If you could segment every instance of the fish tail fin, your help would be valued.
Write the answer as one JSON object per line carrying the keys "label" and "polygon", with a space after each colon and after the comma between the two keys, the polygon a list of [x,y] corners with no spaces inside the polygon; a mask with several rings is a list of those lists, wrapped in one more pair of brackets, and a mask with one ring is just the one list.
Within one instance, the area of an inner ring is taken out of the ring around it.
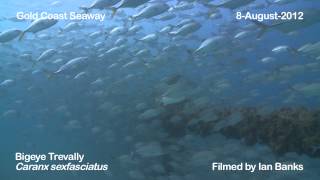
{"label": "fish tail fin", "polygon": [[112,7],[111,10],[112,11],[111,18],[113,18],[116,14],[118,9],[114,7]]}
{"label": "fish tail fin", "polygon": [[299,51],[295,48],[291,47],[289,48],[289,52],[290,52],[297,55],[298,53],[299,55]]}
{"label": "fish tail fin", "polygon": [[26,32],[24,31],[22,31],[19,36],[19,40],[20,42],[23,38]]}
{"label": "fish tail fin", "polygon": [[272,5],[272,2],[269,0],[265,0],[266,3],[268,7]]}
{"label": "fish tail fin", "polygon": [[288,91],[296,93],[301,96],[303,96],[303,94],[296,88],[291,85],[288,85],[287,87]]}
{"label": "fish tail fin", "polygon": [[52,72],[48,70],[44,69],[42,70],[48,79],[52,79],[55,74],[55,73]]}
{"label": "fish tail fin", "polygon": [[293,91],[297,91],[297,89],[290,85],[289,84],[288,89],[289,89]]}
{"label": "fish tail fin", "polygon": [[58,34],[62,34],[63,33],[63,29],[60,27],[59,26],[58,33]]}
{"label": "fish tail fin", "polygon": [[88,14],[89,12],[89,8],[87,7],[82,6],[80,7],[79,8],[84,11],[85,14]]}
{"label": "fish tail fin", "polygon": [[320,60],[320,55],[319,58],[316,56],[306,53],[303,52],[298,49],[294,48],[291,48],[290,51],[291,52],[295,55],[300,55],[307,58],[315,60]]}
{"label": "fish tail fin", "polygon": [[270,26],[256,20],[252,20],[251,22],[255,24],[259,29],[260,27],[260,31],[257,37],[257,38],[261,38],[266,32],[270,27]]}
{"label": "fish tail fin", "polygon": [[270,27],[270,26],[261,22],[256,20],[252,20],[251,22],[255,24],[257,26],[262,29],[266,29]]}
{"label": "fish tail fin", "polygon": [[189,58],[187,59],[193,60],[196,56],[197,58],[197,54],[196,51],[195,51],[192,49],[188,49],[190,48],[186,49],[186,53],[187,53]]}
{"label": "fish tail fin", "polygon": [[192,56],[194,55],[194,51],[190,49],[188,49],[186,50],[189,55]]}
{"label": "fish tail fin", "polygon": [[133,38],[137,43],[141,41],[139,38],[133,37]]}
{"label": "fish tail fin", "polygon": [[211,9],[215,9],[221,6],[222,5],[217,5],[211,4],[208,2],[204,2],[202,3],[203,5],[204,6]]}
{"label": "fish tail fin", "polygon": [[32,64],[32,68],[34,68],[36,66],[37,62],[38,61],[33,61]]}
{"label": "fish tail fin", "polygon": [[130,16],[129,19],[131,22],[131,26],[135,25],[134,24],[135,18],[132,16]]}

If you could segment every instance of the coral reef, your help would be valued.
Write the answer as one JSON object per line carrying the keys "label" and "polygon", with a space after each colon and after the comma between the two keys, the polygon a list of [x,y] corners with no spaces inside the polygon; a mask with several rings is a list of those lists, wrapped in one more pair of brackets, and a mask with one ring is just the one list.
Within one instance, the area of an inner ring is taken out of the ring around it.
{"label": "coral reef", "polygon": [[266,144],[271,147],[273,151],[280,155],[289,152],[295,152],[299,154],[307,154],[313,157],[320,157],[320,110],[311,110],[304,108],[282,108],[267,114],[261,115],[256,108],[247,108],[240,110],[242,114],[242,120],[238,123],[234,125],[223,128],[221,131],[225,136],[235,138],[244,139],[247,144],[252,145],[258,143]]}

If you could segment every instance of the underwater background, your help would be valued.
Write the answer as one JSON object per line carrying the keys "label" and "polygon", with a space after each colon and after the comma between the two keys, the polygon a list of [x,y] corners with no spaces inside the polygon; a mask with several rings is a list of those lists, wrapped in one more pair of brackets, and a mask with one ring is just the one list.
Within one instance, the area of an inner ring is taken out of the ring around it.
{"label": "underwater background", "polygon": [[[19,0],[8,1],[0,0],[0,139],[0,179],[6,180],[69,179],[153,179],[157,180],[234,179],[319,179],[320,135],[320,22],[320,0],[287,0],[279,1],[252,0],[231,0],[240,3],[235,8],[220,0],[162,0],[145,2],[136,7],[118,8],[120,1],[102,10],[91,8],[89,13],[106,13],[105,21],[68,21],[60,20],[55,24],[36,32],[27,29],[33,23],[28,20],[18,21],[15,17],[18,11],[31,12],[63,12],[74,11],[83,13],[82,6],[88,6],[94,2],[82,0],[53,1]],[[51,152],[66,154],[77,152],[85,154],[85,162],[108,164],[109,168],[107,172],[95,171],[40,172],[16,171],[15,152],[41,154]],[[304,165],[304,171],[262,172],[216,172],[211,170],[211,162],[238,163],[242,162],[261,163],[299,163]],[[260,13],[303,11],[305,19],[286,22],[243,20],[236,20],[234,12]],[[150,10],[150,17],[138,13],[155,4],[164,8],[160,13]]]}

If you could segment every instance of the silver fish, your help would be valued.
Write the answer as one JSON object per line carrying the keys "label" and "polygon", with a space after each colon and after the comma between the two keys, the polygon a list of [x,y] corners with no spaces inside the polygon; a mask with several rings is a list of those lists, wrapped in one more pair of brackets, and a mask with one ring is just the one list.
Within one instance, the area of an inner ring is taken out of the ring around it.
{"label": "silver fish", "polygon": [[58,21],[59,20],[53,19],[38,19],[33,22],[32,23],[28,28],[27,26],[27,29],[22,32],[19,38],[19,40],[23,40],[22,39],[27,32],[36,33],[43,30],[47,29],[55,25]]}
{"label": "silver fish", "polygon": [[22,31],[17,29],[11,29],[7,30],[3,32],[0,33],[0,42],[3,43],[8,42],[15,39],[16,38],[22,33]]}

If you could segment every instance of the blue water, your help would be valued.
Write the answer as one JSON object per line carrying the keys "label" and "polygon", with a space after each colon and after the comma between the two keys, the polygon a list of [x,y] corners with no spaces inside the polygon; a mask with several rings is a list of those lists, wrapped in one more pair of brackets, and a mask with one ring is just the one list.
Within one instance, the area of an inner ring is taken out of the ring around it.
{"label": "blue water", "polygon": [[[137,104],[144,102],[148,105],[147,109],[159,107],[159,100],[165,92],[160,85],[164,78],[179,74],[188,82],[184,92],[194,91],[187,100],[197,97],[206,97],[209,102],[207,106],[223,108],[251,107],[264,108],[273,110],[283,107],[304,107],[312,110],[320,108],[320,94],[309,96],[291,89],[298,84],[320,83],[319,74],[320,61],[303,54],[282,53],[274,54],[271,50],[278,45],[286,45],[296,49],[307,43],[316,43],[320,41],[320,22],[300,29],[293,35],[288,35],[274,29],[268,30],[261,38],[257,40],[257,27],[244,39],[234,41],[233,36],[251,22],[243,20],[236,22],[231,9],[219,8],[223,18],[210,20],[207,16],[196,16],[191,14],[209,11],[202,5],[195,3],[195,7],[190,10],[173,12],[178,16],[168,21],[157,21],[155,17],[134,22],[144,28],[134,36],[120,35],[113,37],[106,35],[110,27],[123,25],[139,8],[122,10],[111,20],[109,10],[93,10],[92,13],[106,12],[107,16],[104,22],[84,22],[85,27],[78,30],[74,33],[70,32],[59,33],[59,29],[71,22],[62,20],[52,27],[35,34],[27,33],[22,41],[16,40],[0,44],[0,83],[7,79],[15,80],[8,86],[0,86],[0,179],[6,180],[69,179],[135,179],[129,172],[138,171],[145,175],[145,179],[170,179],[170,176],[179,176],[171,179],[192,179],[196,178],[207,179],[234,179],[237,175],[208,173],[210,166],[194,167],[188,164],[191,157],[198,151],[215,149],[214,146],[234,145],[245,151],[256,151],[260,158],[243,157],[234,152],[234,156],[221,153],[216,153],[217,159],[240,162],[245,161],[297,161],[305,164],[306,170],[302,172],[279,173],[275,175],[271,173],[254,174],[253,179],[271,179],[277,176],[300,179],[295,175],[300,175],[306,179],[316,179],[320,177],[318,170],[319,159],[305,155],[279,156],[263,145],[247,146],[239,140],[229,140],[214,133],[204,138],[187,128],[185,136],[171,138],[170,134],[162,138],[153,136],[158,133],[167,133],[165,125],[156,127],[154,131],[147,132],[158,125],[162,118],[166,119],[169,113],[162,111],[163,115],[147,122],[139,120],[142,111],[135,110]],[[20,172],[15,169],[16,162],[14,158],[16,152],[40,154],[50,152],[65,154],[80,152],[85,154],[85,162],[107,163],[111,168],[106,172]],[[92,3],[84,0],[64,0],[59,7],[48,6],[54,0],[30,1],[19,0],[9,1],[0,0],[0,18],[14,17],[18,11],[39,11],[58,12],[71,11],[82,12],[78,7]],[[184,14],[201,24],[201,28],[181,40],[174,40],[169,35],[157,34],[159,39],[152,43],[142,43],[135,40],[148,34],[156,32],[168,24],[174,25],[183,19]],[[159,157],[142,158],[134,154],[139,142],[159,141],[164,144],[175,145],[186,139],[189,135],[194,137],[193,145],[187,144],[181,151]],[[227,51],[221,55],[208,55],[196,57],[191,52],[198,48],[202,41],[212,36],[219,35],[227,31],[225,44],[219,48]],[[320,10],[320,2],[315,0],[297,0],[292,3],[284,5],[275,5],[252,11],[263,13],[278,11],[290,11],[310,9]],[[60,67],[51,62],[61,57],[64,63],[73,58],[88,55],[90,62],[81,67],[62,75],[50,75]],[[113,43],[120,37],[128,38],[127,47],[114,57],[99,60],[100,50],[93,45],[98,42],[103,42],[104,52],[114,46]],[[308,69],[287,78],[279,76],[273,81],[267,78],[277,73],[278,69],[286,65],[304,65],[310,63],[316,63],[316,69],[312,71]],[[140,61],[148,62],[148,68],[120,68],[129,61],[140,59],[134,56],[134,52],[144,48],[149,49],[153,54]],[[33,62],[45,49],[55,48],[61,53],[44,62],[33,66],[31,62],[22,58],[22,54],[31,53]],[[1,19],[0,24],[0,32],[13,28],[24,30],[30,25],[31,21],[17,22]],[[147,169],[154,164],[166,164],[171,160],[182,168],[174,166],[161,173]],[[129,155],[137,164],[124,163],[119,160],[122,155]],[[78,81],[72,78],[81,71],[87,72],[86,78]],[[169,53],[161,49],[169,45],[181,46]],[[276,60],[267,64],[260,62],[261,58],[272,56]],[[89,33],[103,31],[102,35],[95,39],[90,38]],[[70,41],[74,42],[73,47],[62,49],[61,45]],[[255,75],[260,75],[264,72],[268,74],[252,81],[245,81]],[[250,174],[241,173],[237,179],[251,179]],[[220,81],[227,82],[228,87],[219,89],[218,85]],[[99,78],[103,79],[103,84],[91,85]],[[163,1],[174,7],[177,1]],[[108,68],[113,63],[121,64],[114,69]],[[266,148],[266,157],[258,148]],[[42,34],[48,35],[48,39],[38,38]],[[112,104],[106,108],[100,108],[106,103]],[[147,127],[146,132],[140,129],[143,125]],[[288,98],[294,96],[293,101],[287,102]],[[129,137],[133,138],[132,142],[125,139]],[[256,4],[265,2],[257,0]],[[223,31],[223,26],[229,30]],[[132,26],[130,21],[127,26]]]}

